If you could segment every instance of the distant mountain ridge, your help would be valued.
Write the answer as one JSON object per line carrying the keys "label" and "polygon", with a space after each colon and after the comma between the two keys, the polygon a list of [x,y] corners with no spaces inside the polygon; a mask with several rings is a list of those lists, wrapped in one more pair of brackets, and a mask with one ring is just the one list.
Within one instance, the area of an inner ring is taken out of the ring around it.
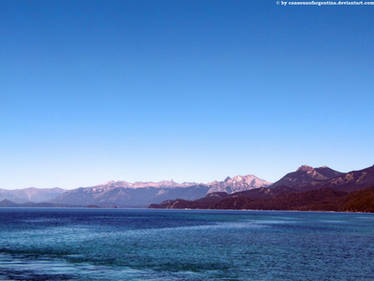
{"label": "distant mountain ridge", "polygon": [[140,182],[132,183],[121,181],[117,182],[113,181],[106,184],[66,191],[55,198],[52,202],[57,203],[80,205],[96,205],[106,207],[110,206],[125,207],[145,207],[152,203],[159,203],[165,200],[172,200],[178,198],[182,198],[186,200],[194,200],[203,197],[208,194],[216,191],[223,190],[228,193],[239,191],[243,191],[269,185],[270,183],[257,177],[252,175],[246,176],[237,176],[232,178],[228,177],[223,182],[217,181],[208,184],[194,183],[176,183],[173,181],[149,182]]}
{"label": "distant mountain ridge", "polygon": [[253,175],[246,176],[236,176],[232,178],[228,177],[223,181],[215,181],[211,183],[205,184],[191,182],[177,183],[172,180],[156,182],[136,182],[132,183],[125,181],[111,181],[107,183],[89,187],[81,187],[73,190],[53,189],[39,189],[33,188],[29,189],[9,190],[0,190],[0,200],[6,199],[18,204],[28,202],[49,202],[55,204],[76,205],[80,206],[95,205],[103,207],[145,207],[152,203],[159,203],[165,200],[170,200],[178,198],[182,198],[188,200],[194,200],[203,197],[209,193],[219,191],[223,191],[229,193],[248,190],[264,186],[268,186],[270,183]]}
{"label": "distant mountain ridge", "polygon": [[133,189],[149,187],[162,188],[173,188],[186,187],[196,185],[198,185],[198,183],[192,182],[188,182],[178,183],[172,180],[166,180],[164,181],[154,182],[150,181],[146,182],[135,182],[133,183],[125,181],[110,181],[104,184],[97,185],[92,187],[97,189],[104,188],[114,188],[118,187],[125,188],[133,188]]}
{"label": "distant mountain ridge", "polygon": [[60,188],[48,188],[44,189],[32,187],[29,188],[17,189],[14,190],[0,189],[0,200],[6,199],[16,203],[35,202],[35,203],[44,202],[51,200],[55,198],[59,195],[66,191]]}
{"label": "distant mountain ridge", "polygon": [[192,185],[194,186],[182,187],[154,187],[134,188],[111,186],[105,186],[81,188],[67,191],[61,194],[50,202],[54,203],[80,205],[97,205],[101,207],[144,207],[153,202],[160,202],[164,200],[173,199],[181,197],[192,200],[205,196],[210,188],[204,185]]}

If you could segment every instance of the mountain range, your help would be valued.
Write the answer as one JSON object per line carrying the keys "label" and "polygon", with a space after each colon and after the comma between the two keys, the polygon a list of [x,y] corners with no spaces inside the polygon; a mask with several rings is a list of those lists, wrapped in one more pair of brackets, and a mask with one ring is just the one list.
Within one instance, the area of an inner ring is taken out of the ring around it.
{"label": "mountain range", "polygon": [[156,182],[141,182],[111,181],[105,184],[88,187],[82,187],[71,190],[65,190],[60,188],[40,189],[34,187],[15,190],[0,189],[0,207],[57,207],[61,206],[130,207],[170,208],[233,209],[262,209],[285,210],[320,210],[343,211],[351,210],[358,211],[374,211],[372,207],[374,197],[374,166],[361,170],[344,173],[337,171],[325,166],[315,168],[304,165],[296,170],[287,174],[273,184],[253,175],[228,177],[222,181],[215,181],[208,183],[197,183],[193,182],[177,183],[171,180]]}
{"label": "mountain range", "polygon": [[0,189],[0,200],[6,199],[18,204],[33,202],[37,203],[44,202],[60,205],[70,205],[81,206],[94,205],[102,207],[146,207],[152,203],[159,203],[165,200],[170,200],[180,198],[188,200],[195,200],[213,192],[222,191],[229,193],[253,189],[270,185],[270,183],[253,175],[246,176],[236,176],[232,178],[228,177],[223,181],[215,181],[207,184],[195,183],[193,182],[177,183],[173,181],[149,182],[138,182],[132,183],[124,181],[111,181],[107,183],[90,187],[82,187],[71,190],[65,190],[57,188],[49,189],[44,189],[30,188],[15,190]]}
{"label": "mountain range", "polygon": [[326,167],[313,168],[305,165],[293,172],[289,173],[273,184],[269,186],[230,194],[223,192],[212,193],[200,199],[191,201],[182,199],[164,201],[160,204],[153,204],[149,206],[152,208],[179,208],[202,209],[252,209],[285,210],[318,210],[341,211],[374,211],[373,205],[374,199],[374,166],[362,170],[345,173],[338,172]]}

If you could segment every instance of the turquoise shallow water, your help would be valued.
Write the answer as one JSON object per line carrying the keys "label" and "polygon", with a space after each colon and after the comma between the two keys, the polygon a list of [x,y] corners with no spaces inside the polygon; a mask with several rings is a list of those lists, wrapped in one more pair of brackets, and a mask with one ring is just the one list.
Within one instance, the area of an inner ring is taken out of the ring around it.
{"label": "turquoise shallow water", "polygon": [[0,280],[374,280],[374,214],[284,212],[256,211],[218,211],[123,209],[66,209],[0,208]]}

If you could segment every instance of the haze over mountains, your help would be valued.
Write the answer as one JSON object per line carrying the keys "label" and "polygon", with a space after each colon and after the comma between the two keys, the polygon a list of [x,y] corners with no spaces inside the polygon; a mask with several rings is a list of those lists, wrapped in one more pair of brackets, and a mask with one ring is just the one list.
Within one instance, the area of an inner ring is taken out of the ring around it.
{"label": "haze over mountains", "polygon": [[36,202],[36,203],[49,201],[55,198],[59,195],[66,191],[60,188],[53,188],[43,189],[32,187],[29,188],[18,189],[14,190],[0,189],[0,200],[6,199],[11,201],[15,203]]}
{"label": "haze over mountains", "polygon": [[54,189],[38,189],[34,188],[15,190],[0,190],[0,200],[6,199],[16,203],[35,202],[47,202],[55,204],[74,205],[79,206],[96,205],[102,207],[145,207],[152,203],[159,203],[166,200],[181,198],[188,200],[194,200],[203,197],[209,193],[219,191],[224,191],[228,193],[253,189],[255,188],[268,186],[270,183],[257,177],[252,175],[246,176],[236,176],[232,178],[228,177],[223,181],[215,181],[207,184],[195,183],[177,183],[173,181],[149,182],[139,182],[131,183],[124,181],[112,181],[105,184],[89,187],[83,187],[72,190]]}

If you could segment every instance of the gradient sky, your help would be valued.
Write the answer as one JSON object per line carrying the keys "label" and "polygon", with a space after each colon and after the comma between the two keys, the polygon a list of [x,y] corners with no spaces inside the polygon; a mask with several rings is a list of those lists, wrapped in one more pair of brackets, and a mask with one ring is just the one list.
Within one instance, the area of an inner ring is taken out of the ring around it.
{"label": "gradient sky", "polygon": [[71,188],[98,184],[113,180],[142,180],[209,181],[239,174],[254,174],[272,182],[303,164],[318,166],[326,165],[341,171],[360,169],[374,164],[374,16],[374,7],[279,7],[272,1],[257,0],[249,1],[181,1],[124,1],[4,1],[0,5],[0,188],[55,187]]}

